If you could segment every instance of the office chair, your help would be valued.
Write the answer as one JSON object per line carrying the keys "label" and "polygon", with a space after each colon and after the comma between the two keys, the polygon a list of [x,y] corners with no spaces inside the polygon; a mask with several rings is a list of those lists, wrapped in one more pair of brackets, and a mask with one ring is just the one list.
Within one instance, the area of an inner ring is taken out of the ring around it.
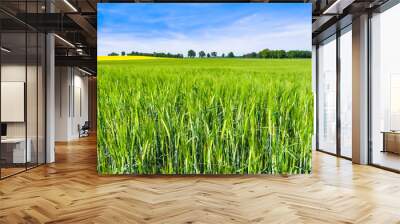
{"label": "office chair", "polygon": [[79,138],[83,137],[87,137],[89,134],[90,124],[89,126],[89,121],[85,121],[84,125],[80,127],[80,125],[78,125],[79,133]]}

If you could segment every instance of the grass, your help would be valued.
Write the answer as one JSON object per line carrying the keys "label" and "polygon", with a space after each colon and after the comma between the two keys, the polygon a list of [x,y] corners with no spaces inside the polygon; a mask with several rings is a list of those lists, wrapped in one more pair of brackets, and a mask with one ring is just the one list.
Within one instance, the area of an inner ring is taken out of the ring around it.
{"label": "grass", "polygon": [[103,174],[290,174],[311,173],[311,142],[313,130],[313,97],[311,87],[311,59],[302,59],[156,59],[150,60],[98,61],[98,173]]}

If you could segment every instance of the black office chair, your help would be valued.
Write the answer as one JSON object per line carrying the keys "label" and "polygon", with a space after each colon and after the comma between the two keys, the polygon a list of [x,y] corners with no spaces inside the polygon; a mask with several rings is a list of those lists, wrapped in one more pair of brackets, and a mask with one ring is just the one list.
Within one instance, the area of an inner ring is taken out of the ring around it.
{"label": "black office chair", "polygon": [[84,125],[80,127],[80,125],[78,125],[79,133],[79,138],[84,137],[90,136],[89,135],[89,130],[90,128],[89,121],[85,121]]}

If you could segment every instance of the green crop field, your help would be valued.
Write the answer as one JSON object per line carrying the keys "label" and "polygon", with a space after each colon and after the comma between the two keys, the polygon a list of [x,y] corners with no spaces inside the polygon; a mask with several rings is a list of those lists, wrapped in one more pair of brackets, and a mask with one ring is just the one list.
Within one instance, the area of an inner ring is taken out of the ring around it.
{"label": "green crop field", "polygon": [[146,60],[98,61],[98,173],[103,174],[290,174],[311,173],[311,147],[313,128],[313,98],[311,84],[311,59],[227,59],[213,58],[211,59],[154,59]]}

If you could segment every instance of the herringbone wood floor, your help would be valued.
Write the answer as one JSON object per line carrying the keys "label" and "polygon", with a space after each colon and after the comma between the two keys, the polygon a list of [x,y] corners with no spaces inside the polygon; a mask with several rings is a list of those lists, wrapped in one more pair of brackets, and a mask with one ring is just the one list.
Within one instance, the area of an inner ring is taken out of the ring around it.
{"label": "herringbone wood floor", "polygon": [[80,141],[57,145],[57,163],[40,167],[10,178],[0,181],[0,223],[173,223],[382,223],[400,223],[400,175],[368,166],[351,165],[351,162],[318,152],[314,154],[314,170],[312,175],[301,175],[288,177],[274,176],[221,176],[215,177],[205,176],[171,177],[166,176],[148,177],[121,176],[115,177],[99,177],[96,172],[96,144],[94,136]]}

